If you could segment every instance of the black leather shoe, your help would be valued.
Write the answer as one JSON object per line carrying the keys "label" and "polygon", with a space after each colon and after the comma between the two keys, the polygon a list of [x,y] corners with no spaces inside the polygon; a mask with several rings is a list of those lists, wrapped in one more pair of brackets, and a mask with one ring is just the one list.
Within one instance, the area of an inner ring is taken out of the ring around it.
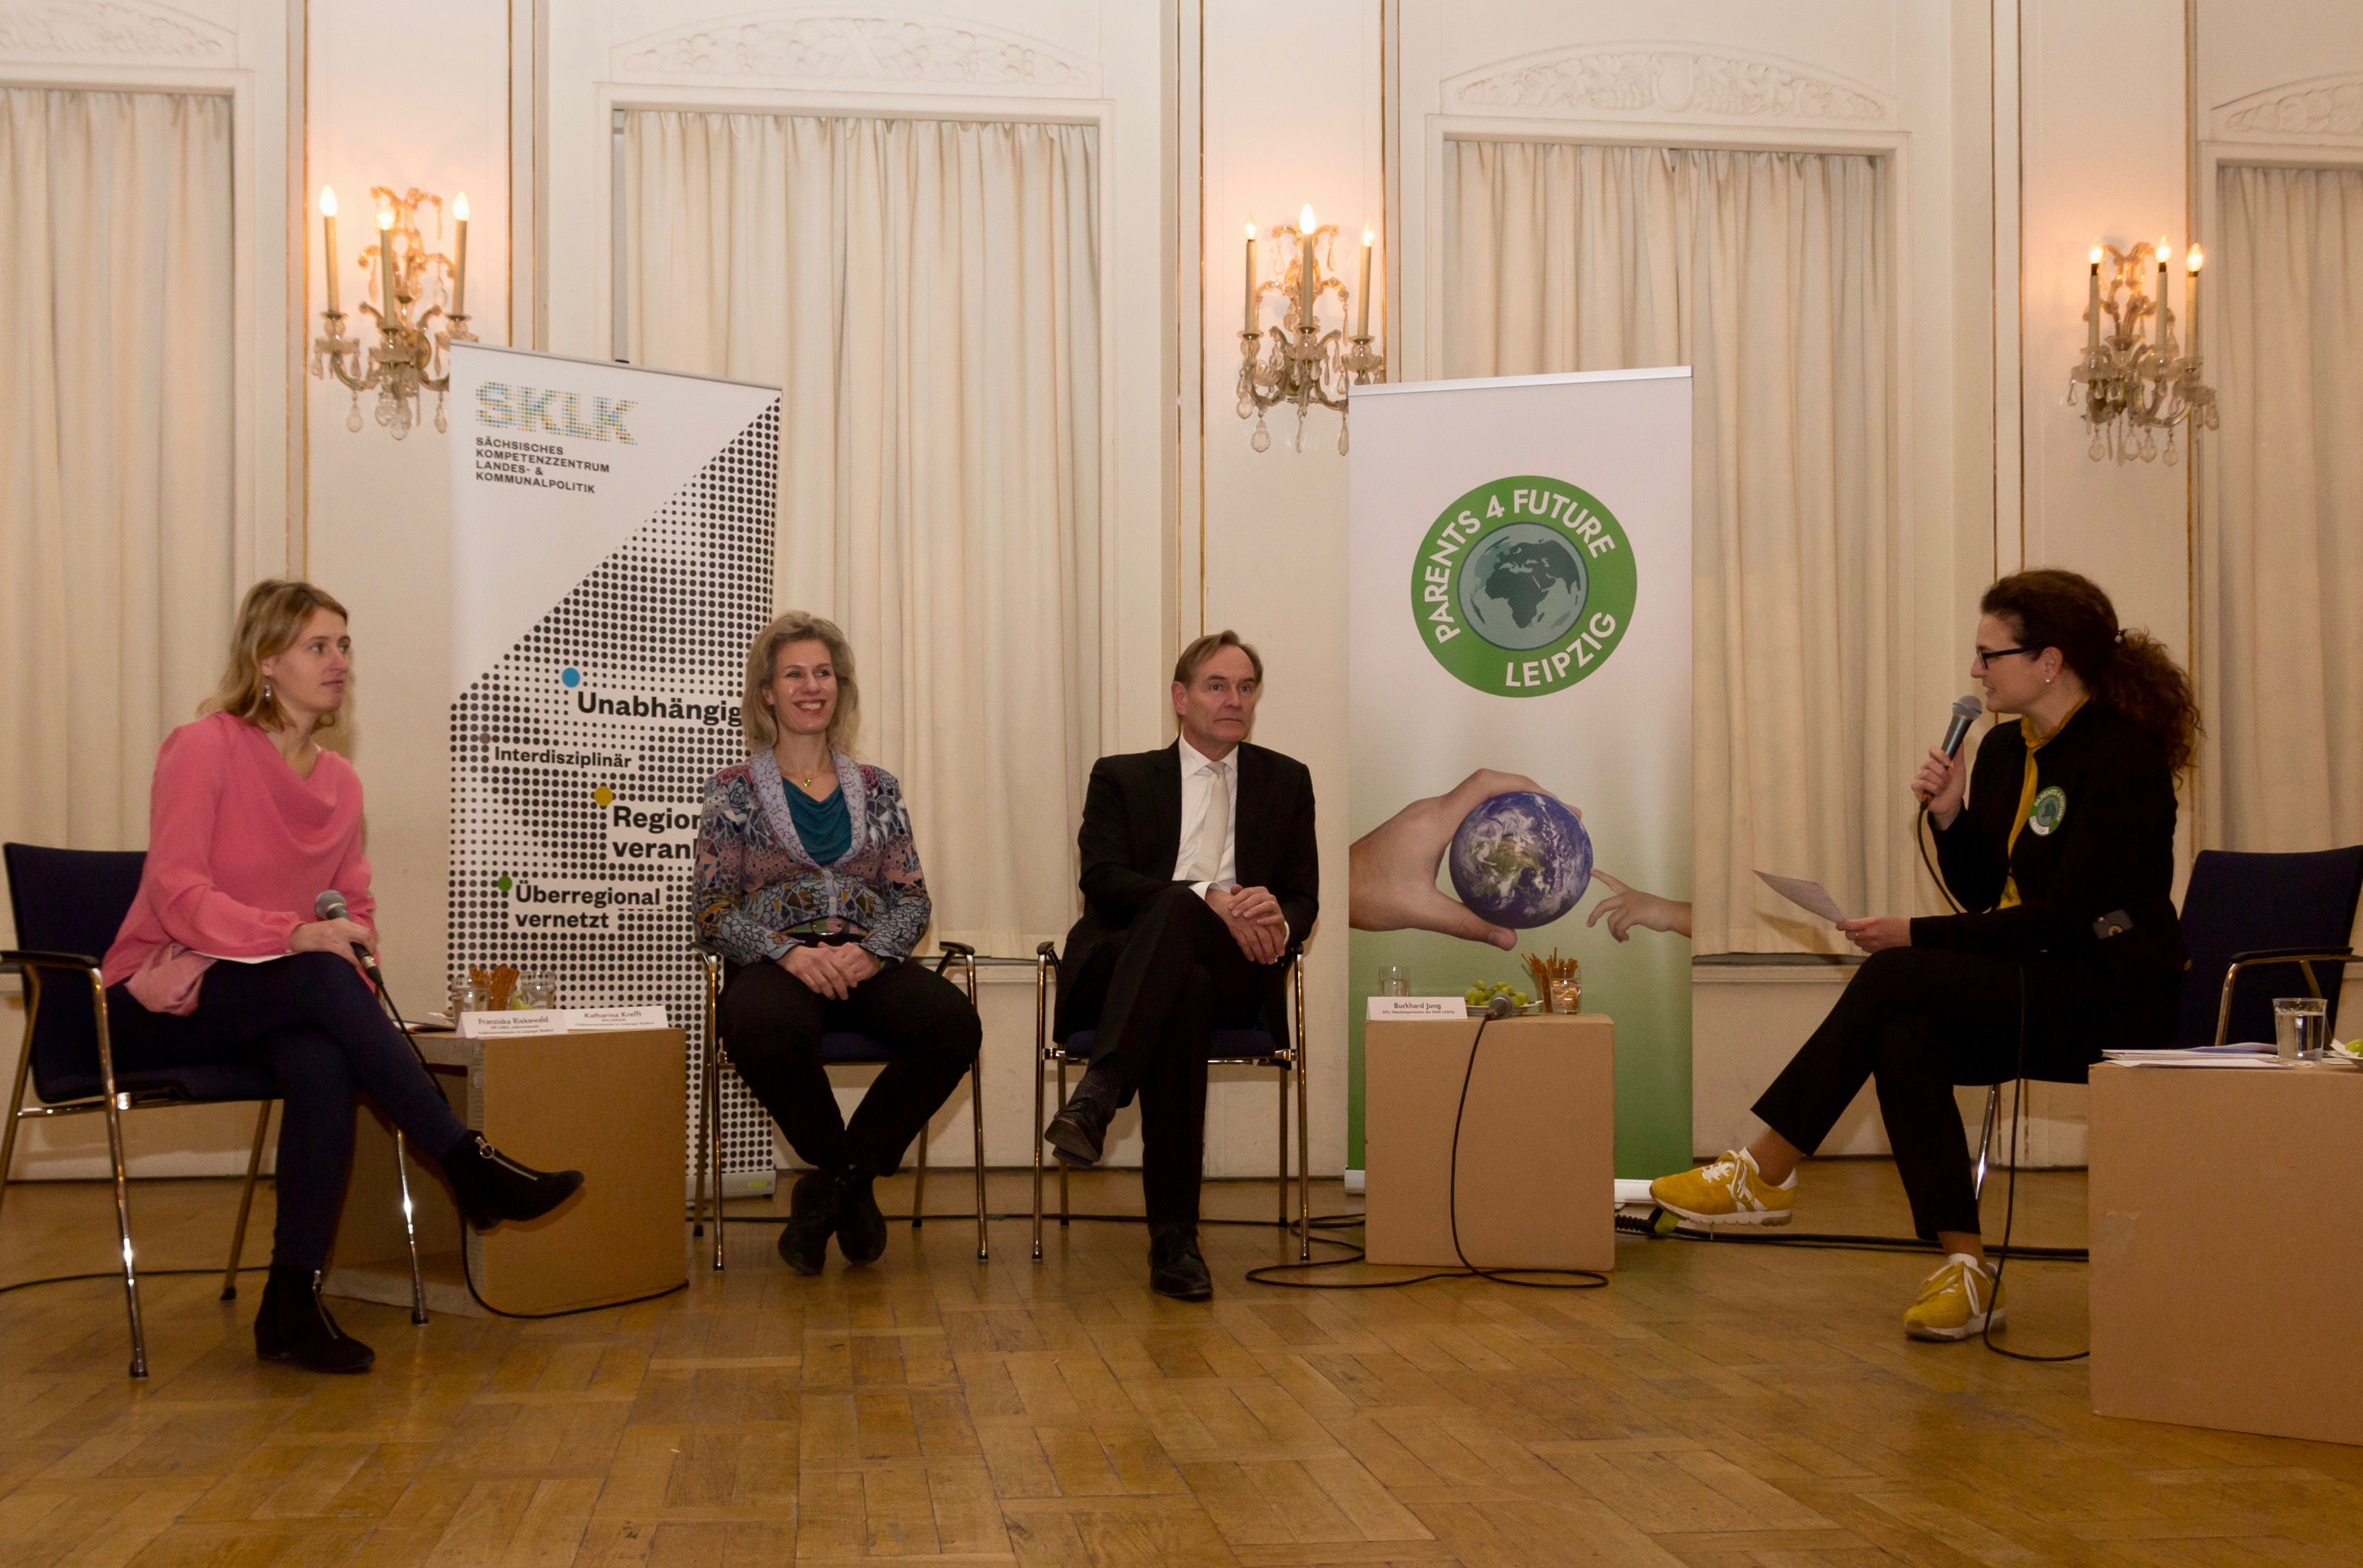
{"label": "black leather shoe", "polygon": [[824,1268],[828,1240],[838,1229],[843,1207],[843,1192],[838,1172],[813,1170],[799,1177],[791,1192],[791,1218],[784,1225],[777,1246],[781,1256],[795,1273],[807,1276],[818,1275]]}
{"label": "black leather shoe", "polygon": [[1106,1129],[1118,1108],[1122,1096],[1121,1085],[1113,1066],[1096,1064],[1087,1070],[1062,1109],[1050,1122],[1043,1134],[1060,1163],[1073,1169],[1090,1168],[1101,1159]]}
{"label": "black leather shoe", "polygon": [[1194,1227],[1178,1224],[1162,1224],[1150,1226],[1150,1282],[1153,1292],[1180,1300],[1199,1301],[1209,1299],[1213,1294],[1211,1275],[1197,1245]]}
{"label": "black leather shoe", "polygon": [[268,1361],[294,1362],[316,1373],[356,1373],[365,1372],[373,1364],[374,1351],[370,1346],[343,1333],[327,1310],[319,1295],[320,1274],[316,1271],[272,1266],[253,1329],[257,1356]]}
{"label": "black leather shoe", "polygon": [[836,1235],[841,1253],[849,1264],[868,1264],[882,1255],[887,1240],[886,1221],[875,1200],[871,1174],[849,1171],[840,1177],[842,1202]]}
{"label": "black leather shoe", "polygon": [[470,1132],[442,1155],[439,1163],[452,1187],[460,1212],[470,1224],[481,1231],[504,1221],[527,1221],[554,1210],[584,1184],[580,1171],[539,1172],[500,1153],[481,1134]]}

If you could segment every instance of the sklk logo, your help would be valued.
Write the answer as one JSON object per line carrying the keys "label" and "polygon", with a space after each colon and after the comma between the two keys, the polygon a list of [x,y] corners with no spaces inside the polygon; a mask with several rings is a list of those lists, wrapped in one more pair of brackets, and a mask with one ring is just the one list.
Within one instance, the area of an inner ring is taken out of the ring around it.
{"label": "sklk logo", "polygon": [[590,417],[585,420],[582,394],[486,382],[479,385],[477,397],[478,423],[492,428],[582,439],[637,444],[623,420],[636,406],[633,400],[590,399]]}

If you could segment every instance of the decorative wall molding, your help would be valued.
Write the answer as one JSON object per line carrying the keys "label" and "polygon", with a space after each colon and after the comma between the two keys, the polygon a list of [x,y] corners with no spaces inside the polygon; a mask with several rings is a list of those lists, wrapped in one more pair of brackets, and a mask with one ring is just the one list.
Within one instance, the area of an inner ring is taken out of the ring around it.
{"label": "decorative wall molding", "polygon": [[1446,80],[1442,96],[1448,113],[1546,117],[1629,117],[1652,121],[1715,122],[1745,121],[1886,126],[1894,121],[1893,99],[1869,87],[1780,58],[1675,43],[1632,42],[1580,45],[1501,61]]}
{"label": "decorative wall molding", "polygon": [[217,67],[237,63],[237,35],[199,17],[164,6],[117,0],[0,0],[0,59],[41,62],[94,62]]}
{"label": "decorative wall molding", "polygon": [[1087,97],[1099,96],[1101,77],[1097,63],[1027,36],[942,16],[787,10],[744,15],[653,34],[621,44],[611,53],[611,73],[616,82],[725,86],[746,85]]}
{"label": "decorative wall molding", "polygon": [[2213,115],[2217,139],[2286,142],[2291,139],[2363,142],[2363,73],[2304,80],[2278,85],[2218,106]]}

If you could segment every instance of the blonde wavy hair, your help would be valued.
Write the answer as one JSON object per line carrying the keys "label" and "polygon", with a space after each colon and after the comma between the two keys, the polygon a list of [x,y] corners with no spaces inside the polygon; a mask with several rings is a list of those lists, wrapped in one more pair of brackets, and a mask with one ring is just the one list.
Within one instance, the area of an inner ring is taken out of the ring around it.
{"label": "blonde wavy hair", "polygon": [[[323,609],[350,622],[347,608],[327,591],[299,580],[268,579],[254,584],[242,603],[225,672],[215,694],[198,707],[201,716],[220,710],[263,729],[283,729],[290,722],[273,696],[266,694],[266,680],[260,664],[294,646],[312,615]],[[338,716],[331,711],[319,717],[315,728],[332,728]]]}
{"label": "blonde wavy hair", "polygon": [[840,628],[829,619],[801,611],[790,611],[775,618],[756,636],[748,653],[741,714],[742,730],[751,754],[773,748],[779,738],[778,723],[764,696],[773,676],[779,650],[801,641],[818,641],[826,648],[836,676],[838,695],[826,739],[832,750],[850,753],[860,726],[859,695],[851,647]]}

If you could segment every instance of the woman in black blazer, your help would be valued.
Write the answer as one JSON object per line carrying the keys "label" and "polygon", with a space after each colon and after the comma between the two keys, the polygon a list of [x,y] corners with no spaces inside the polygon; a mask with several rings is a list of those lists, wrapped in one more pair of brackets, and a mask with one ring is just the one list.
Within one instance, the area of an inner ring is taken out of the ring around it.
{"label": "woman in black blazer", "polygon": [[2016,1077],[2080,1084],[2105,1048],[2159,1046],[2171,1035],[2185,959],[2172,893],[2177,780],[2191,761],[2199,724],[2186,675],[2147,633],[2123,630],[2106,594],[2081,575],[2047,569],[2004,577],[1984,595],[1971,669],[1992,712],[2020,716],[1983,737],[1973,767],[1934,748],[1914,784],[1932,825],[1943,876],[1962,913],[1927,917],[1876,917],[1844,923],[1849,938],[1869,955],[1832,1012],[1754,1107],[1769,1129],[1747,1149],[1651,1184],[1659,1205],[1700,1224],[1780,1224],[1790,1219],[1799,1160],[1815,1149],[1868,1078],[1875,1078],[1885,1126],[1920,1236],[1936,1239],[1947,1256],[1904,1318],[1913,1337],[1963,1339],[1999,1320],[1954,1086]]}

